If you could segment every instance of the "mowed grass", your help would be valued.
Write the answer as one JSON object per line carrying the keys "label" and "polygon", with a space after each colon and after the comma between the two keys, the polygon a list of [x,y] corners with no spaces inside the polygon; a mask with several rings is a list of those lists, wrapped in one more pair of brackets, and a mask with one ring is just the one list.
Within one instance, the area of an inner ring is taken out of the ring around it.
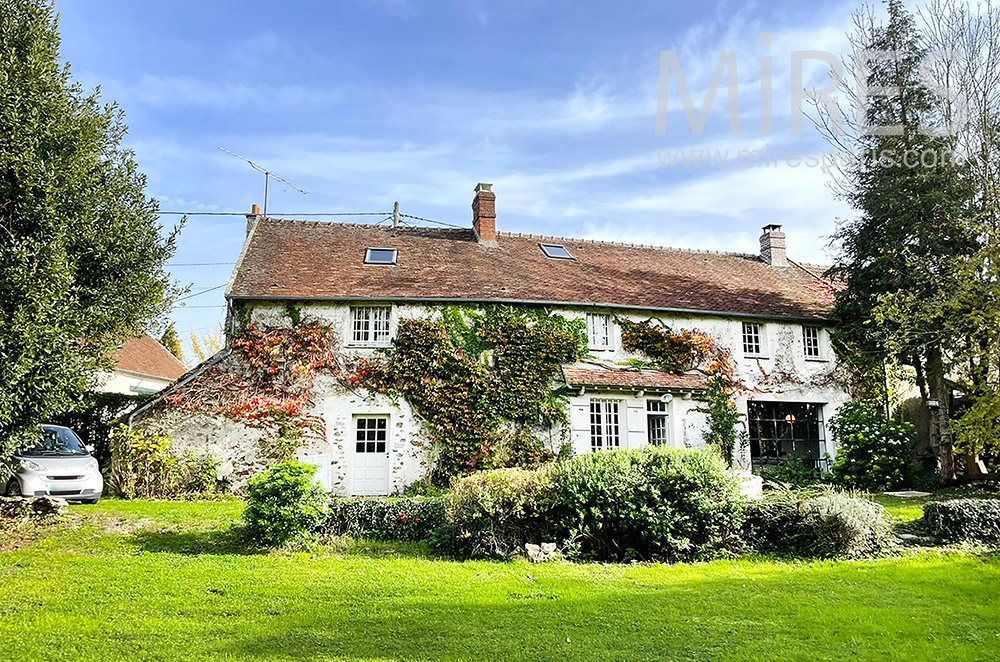
{"label": "mowed grass", "polygon": [[295,552],[252,553],[230,530],[242,511],[241,502],[194,503],[106,501],[95,507],[73,507],[74,522],[49,528],[26,547],[0,555],[0,660],[771,660],[996,660],[1000,654],[1000,559],[929,551],[872,562],[804,562],[752,559],[669,566],[460,562],[438,559],[418,546],[338,542]]}

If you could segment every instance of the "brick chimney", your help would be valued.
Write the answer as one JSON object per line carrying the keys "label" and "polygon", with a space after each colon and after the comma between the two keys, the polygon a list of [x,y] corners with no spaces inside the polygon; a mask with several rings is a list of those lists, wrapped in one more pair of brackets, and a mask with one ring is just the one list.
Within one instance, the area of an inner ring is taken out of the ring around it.
{"label": "brick chimney", "polygon": [[773,267],[788,267],[788,262],[786,252],[785,235],[781,230],[782,225],[776,224],[770,224],[763,227],[763,233],[760,238],[760,255],[763,261]]}
{"label": "brick chimney", "polygon": [[246,233],[249,237],[249,235],[255,224],[261,217],[260,208],[257,204],[253,204],[252,209],[250,213],[246,215],[247,222],[246,229]]}
{"label": "brick chimney", "polygon": [[473,219],[473,227],[478,243],[494,247],[497,243],[495,201],[496,197],[492,190],[492,184],[486,183],[478,183],[475,189],[476,194],[472,203]]}

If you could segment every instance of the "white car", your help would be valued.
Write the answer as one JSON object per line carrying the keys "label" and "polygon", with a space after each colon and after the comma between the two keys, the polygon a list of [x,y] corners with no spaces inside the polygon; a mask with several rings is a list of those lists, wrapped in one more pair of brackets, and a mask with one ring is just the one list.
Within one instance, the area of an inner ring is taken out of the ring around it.
{"label": "white car", "polygon": [[13,476],[9,479],[4,492],[7,496],[55,496],[70,500],[93,504],[99,502],[103,489],[103,481],[98,462],[91,454],[93,448],[85,446],[70,428],[52,425],[43,425],[37,442],[15,453],[13,457]]}

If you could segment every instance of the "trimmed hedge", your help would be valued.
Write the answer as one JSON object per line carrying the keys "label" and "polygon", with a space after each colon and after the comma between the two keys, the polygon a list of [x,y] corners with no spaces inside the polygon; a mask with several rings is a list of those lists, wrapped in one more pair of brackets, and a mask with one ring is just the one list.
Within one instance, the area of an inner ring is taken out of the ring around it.
{"label": "trimmed hedge", "polygon": [[750,505],[744,530],[744,540],[757,552],[822,558],[875,556],[892,545],[891,525],[884,507],[874,502],[834,492],[790,492],[770,493],[764,500]]}
{"label": "trimmed hedge", "polygon": [[447,525],[444,499],[440,497],[418,497],[414,498],[338,498],[331,500],[327,516],[322,528],[326,533],[378,540],[433,540],[438,530]]}
{"label": "trimmed hedge", "polygon": [[677,561],[714,555],[737,547],[744,506],[737,481],[716,451],[651,447],[638,450],[624,450],[581,455],[531,471],[506,469],[483,472],[458,480],[447,498],[449,520],[455,526],[458,548],[471,556],[505,557],[523,550],[525,543],[555,542],[571,557],[607,561],[646,559]]}
{"label": "trimmed hedge", "polygon": [[991,544],[1000,543],[1000,499],[957,499],[948,501],[927,503],[923,508],[923,521],[932,534],[950,541],[967,541]]}

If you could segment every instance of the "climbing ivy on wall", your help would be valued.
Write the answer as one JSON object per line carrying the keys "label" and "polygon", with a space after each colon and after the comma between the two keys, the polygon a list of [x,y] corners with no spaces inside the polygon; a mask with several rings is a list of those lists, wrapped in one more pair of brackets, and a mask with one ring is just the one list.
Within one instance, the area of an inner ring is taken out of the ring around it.
{"label": "climbing ivy on wall", "polygon": [[300,323],[288,328],[261,327],[248,323],[230,342],[235,361],[214,366],[194,380],[164,397],[164,405],[222,415],[247,425],[267,428],[273,431],[272,438],[263,439],[262,455],[278,460],[286,458],[298,447],[303,436],[308,434],[323,435],[323,420],[309,412],[310,395],[317,372],[323,371],[339,376],[342,372],[333,332],[327,326],[313,323]]}
{"label": "climbing ivy on wall", "polygon": [[552,456],[531,431],[537,426],[547,427],[565,421],[565,405],[553,384],[562,364],[575,361],[587,354],[583,321],[566,319],[547,310],[492,306],[483,308],[445,308],[438,320],[401,320],[393,346],[377,359],[364,362],[350,383],[406,399],[425,420],[437,451],[436,476],[437,483],[474,470],[504,466],[531,466]]}
{"label": "climbing ivy on wall", "polygon": [[697,370],[706,375],[705,405],[698,409],[707,415],[708,425],[705,436],[707,442],[717,447],[725,459],[732,465],[741,417],[733,398],[745,388],[736,374],[729,351],[705,334],[696,331],[682,330],[676,333],[661,321],[647,320],[640,322],[619,318],[617,322],[621,328],[622,344],[626,351],[639,353],[647,357],[649,366],[666,372],[681,373]]}

